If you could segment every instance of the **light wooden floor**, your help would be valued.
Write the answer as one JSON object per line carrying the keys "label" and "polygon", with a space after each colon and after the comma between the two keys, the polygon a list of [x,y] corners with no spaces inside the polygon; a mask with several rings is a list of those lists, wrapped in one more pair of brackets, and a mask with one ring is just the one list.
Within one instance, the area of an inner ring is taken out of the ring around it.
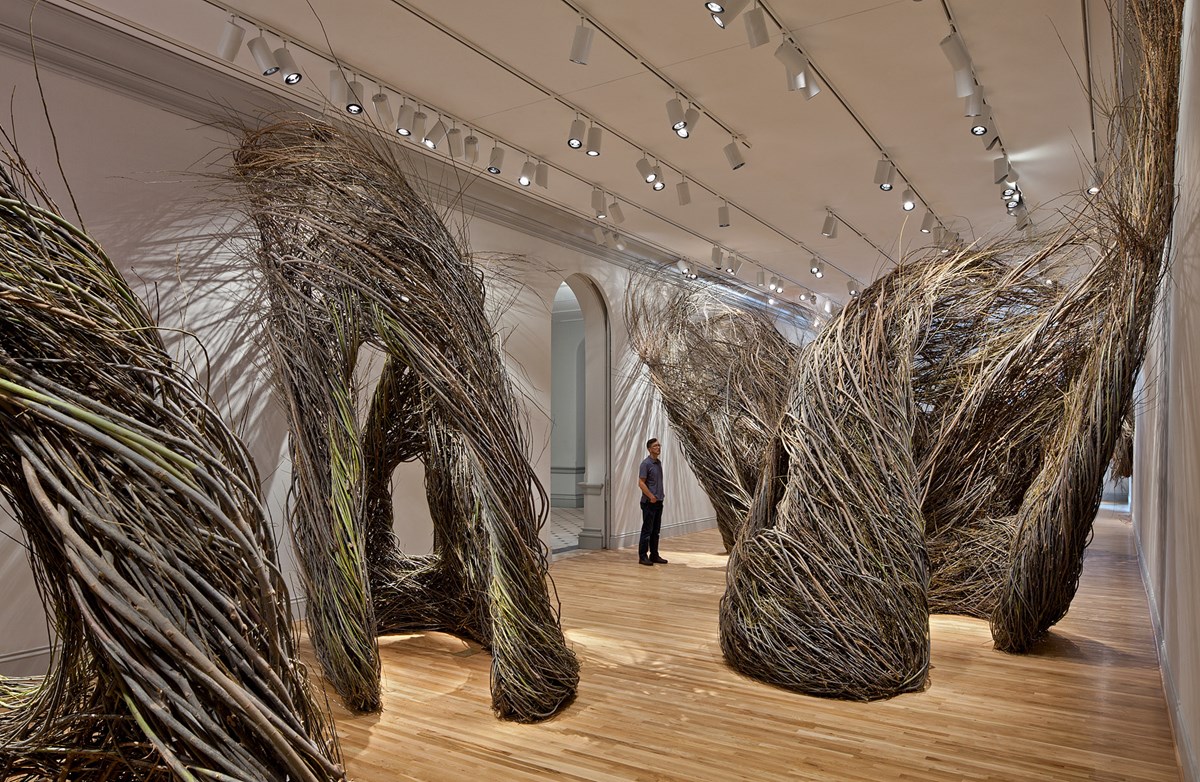
{"label": "light wooden floor", "polygon": [[743,678],[724,665],[717,642],[717,605],[724,586],[724,562],[715,530],[663,541],[669,566],[641,567],[630,550],[589,553],[556,563],[552,570],[562,601],[564,628],[583,665],[579,699],[560,716],[541,725],[516,725],[495,720],[488,705],[489,656],[448,635],[430,634],[381,638],[385,699],[381,715],[350,716],[330,693],[350,777],[361,782],[404,780],[920,780],[1174,780],[1180,779],[1129,524],[1102,511],[1085,566],[1082,588],[1069,614],[1034,656],[1010,656],[992,650],[986,622],[939,615],[932,620],[933,672],[928,690],[877,703],[859,704],[803,697]]}

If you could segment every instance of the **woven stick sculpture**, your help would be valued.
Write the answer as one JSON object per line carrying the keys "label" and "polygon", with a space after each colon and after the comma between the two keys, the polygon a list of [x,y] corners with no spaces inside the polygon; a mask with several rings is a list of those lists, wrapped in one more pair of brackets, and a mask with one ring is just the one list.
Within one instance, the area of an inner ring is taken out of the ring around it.
{"label": "woven stick sculpture", "polygon": [[[1135,99],[1112,114],[1125,145],[1102,201],[1073,216],[1066,229],[1035,244],[1000,244],[909,261],[862,293],[799,355],[781,425],[765,448],[749,513],[731,559],[720,624],[722,647],[731,665],[748,675],[809,694],[869,700],[921,688],[927,676],[929,611],[961,613],[989,618],[997,649],[1024,652],[1065,614],[1079,582],[1082,557],[1143,354],[1170,228],[1182,2],[1132,1],[1129,15],[1137,36],[1132,53],[1143,58],[1142,78]],[[1049,265],[1081,266],[1089,271],[1065,289],[1047,285],[1037,272]],[[660,371],[665,399],[714,369],[702,366],[675,376]],[[721,440],[719,427],[709,424],[690,436],[695,443]],[[695,409],[721,404],[718,391],[692,404]],[[708,450],[726,454],[737,447],[727,438]],[[665,318],[640,312],[642,323]]]}
{"label": "woven stick sculpture", "polygon": [[689,289],[677,287],[665,301],[660,294],[661,286],[649,286],[640,278],[628,288],[626,319],[634,348],[648,369],[652,384],[659,390],[670,424],[679,436],[688,463],[714,507],[719,531],[727,551],[733,547],[749,510],[760,472],[760,461],[781,417],[790,382],[788,372],[798,348],[787,341],[763,312],[736,307],[702,288]]}
{"label": "woven stick sculpture", "polygon": [[[530,467],[520,413],[500,355],[497,338],[485,315],[483,281],[433,210],[409,187],[392,144],[365,130],[340,129],[316,120],[294,119],[249,132],[234,155],[233,175],[245,194],[242,203],[262,238],[258,266],[268,299],[272,358],[290,422],[295,504],[290,518],[308,598],[307,627],[326,675],[352,709],[379,709],[378,633],[420,629],[445,630],[474,639],[492,651],[492,705],[499,716],[521,722],[549,718],[575,695],[579,664],[566,645],[548,590],[547,557],[537,537],[547,506],[545,493]],[[390,476],[397,463],[415,459],[424,461],[428,498],[435,524],[433,556],[409,558],[400,553],[392,532]],[[362,344],[383,348],[388,357],[366,425],[359,427],[353,374]]]}
{"label": "woven stick sculpture", "polygon": [[168,357],[153,321],[94,240],[62,218],[17,157],[0,166],[0,487],[25,535],[37,585],[59,645],[45,678],[0,681],[5,711],[0,717],[0,777],[86,780],[151,779],[344,780],[334,731],[321,701],[315,700],[297,655],[287,590],[276,564],[272,533],[257,496],[258,478],[246,449],[213,409],[200,385]]}

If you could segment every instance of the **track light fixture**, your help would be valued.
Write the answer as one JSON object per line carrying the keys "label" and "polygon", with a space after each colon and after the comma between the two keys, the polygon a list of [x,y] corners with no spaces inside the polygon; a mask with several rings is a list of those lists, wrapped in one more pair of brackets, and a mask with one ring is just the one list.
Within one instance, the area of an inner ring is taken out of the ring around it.
{"label": "track light fixture", "polygon": [[260,29],[258,37],[251,39],[247,45],[257,65],[263,76],[272,76],[281,69],[269,44]]}
{"label": "track light fixture", "polygon": [[536,166],[533,161],[527,158],[522,168],[517,180],[519,185],[523,187],[529,187],[533,182],[535,174]]}
{"label": "track light fixture", "polygon": [[690,186],[686,179],[682,179],[676,186],[678,202],[680,206],[684,206],[689,205],[691,201]]}
{"label": "track light fixture", "polygon": [[724,153],[732,170],[737,170],[745,165],[745,161],[740,149],[737,141],[735,137],[731,142],[724,147]]}
{"label": "track light fixture", "polygon": [[416,139],[424,141],[426,134],[427,115],[418,109],[413,116],[411,131],[411,136]]}
{"label": "track light fixture", "polygon": [[567,143],[571,149],[578,149],[582,148],[584,144],[585,124],[581,117],[576,116],[570,127]]}
{"label": "track light fixture", "polygon": [[546,189],[548,188],[548,180],[549,166],[543,161],[538,161],[535,170],[535,175],[534,180],[536,185],[541,188]]}
{"label": "track light fixture", "polygon": [[1023,195],[1019,187],[1015,185],[1010,188],[1005,188],[1001,195],[1006,207],[1010,214],[1022,206],[1023,199]]}
{"label": "track light fixture", "polygon": [[371,99],[374,106],[378,123],[381,128],[390,129],[395,129],[395,118],[393,113],[388,95],[380,89]]}
{"label": "track light fixture", "polygon": [[800,288],[798,292],[798,299],[802,302],[809,302],[813,301],[814,297],[811,291],[805,288]]}
{"label": "track light fixture", "polygon": [[983,91],[981,85],[975,85],[973,91],[965,98],[964,107],[964,116],[969,117],[976,117],[981,114],[983,107]]}
{"label": "track light fixture", "polygon": [[580,17],[580,25],[575,29],[569,56],[570,61],[582,65],[587,65],[592,43],[594,31],[592,27],[588,26],[584,17]]}
{"label": "track light fixture", "polygon": [[661,166],[655,165],[653,170],[656,177],[652,185],[652,189],[657,192],[665,189],[666,185]]}
{"label": "track light fixture", "polygon": [[489,163],[486,169],[489,174],[496,175],[500,175],[503,165],[505,150],[497,144],[494,146],[489,159]]}
{"label": "track light fixture", "polygon": [[[790,75],[798,76],[807,68],[808,62],[791,39],[785,39],[775,50],[774,57],[782,63]],[[790,87],[790,89],[798,89],[803,87],[802,83],[796,87]]]}
{"label": "track light fixture", "polygon": [[720,247],[714,244],[711,253],[711,262],[714,268],[719,270],[722,268],[723,260],[723,253]]}
{"label": "track light fixture", "polygon": [[729,227],[731,223],[730,218],[730,210],[727,203],[723,203],[718,210],[718,226],[721,228],[725,228]]}
{"label": "track light fixture", "polygon": [[764,270],[760,269],[756,273],[756,285],[761,288],[761,287],[765,287],[766,278]]}
{"label": "track light fixture", "polygon": [[614,223],[619,224],[623,223],[625,218],[624,217],[623,212],[618,201],[614,200],[608,205],[608,213]]}
{"label": "track light fixture", "polygon": [[593,226],[592,229],[593,236],[597,245],[601,245],[605,244],[606,233],[600,226]]}
{"label": "track light fixture", "polygon": [[990,107],[984,103],[978,116],[974,117],[970,126],[970,131],[972,135],[981,137],[989,134],[991,127],[991,116]]}
{"label": "track light fixture", "polygon": [[929,234],[936,224],[936,219],[932,211],[927,209],[926,211],[919,230],[923,233]]}
{"label": "track light fixture", "polygon": [[736,276],[743,264],[743,261],[731,253],[726,260],[726,272],[732,275]]}
{"label": "track light fixture", "polygon": [[426,136],[422,139],[422,143],[428,148],[432,150],[436,149],[437,147],[446,136],[448,131],[442,119],[439,119]]}
{"label": "track light fixture", "polygon": [[474,165],[478,160],[478,149],[479,143],[478,139],[472,132],[464,140],[464,160],[469,165]]}
{"label": "track light fixture", "polygon": [[675,266],[682,274],[687,275],[691,273],[691,269],[690,264],[686,259],[681,259],[676,262]]}
{"label": "track light fixture", "polygon": [[653,167],[644,155],[636,164],[636,168],[646,183],[653,183],[657,177]]}
{"label": "track light fixture", "polygon": [[875,183],[885,192],[893,190],[893,181],[895,173],[895,167],[893,163],[885,157],[878,161],[875,173]]}
{"label": "track light fixture", "polygon": [[952,32],[943,39],[939,44],[942,50],[954,71],[957,97],[967,98],[974,89],[975,85],[970,58],[957,32]]}
{"label": "track light fixture", "polygon": [[402,136],[410,136],[412,133],[412,127],[415,110],[413,106],[405,101],[402,105],[397,115],[395,128],[397,133]]}
{"label": "track light fixture", "polygon": [[810,273],[820,280],[824,275],[824,262],[814,255],[811,259],[810,264]]}
{"label": "track light fixture", "polygon": [[290,51],[284,46],[274,51],[274,57],[279,66],[284,82],[289,85],[295,85],[302,81],[303,75]]}
{"label": "track light fixture", "polygon": [[778,283],[778,279],[776,276],[772,276],[769,281],[768,285],[768,289],[773,292],[776,290]]}
{"label": "track light fixture", "polygon": [[594,123],[589,127],[587,135],[586,154],[593,157],[599,156],[601,152],[602,134],[602,128]]}
{"label": "track light fixture", "polygon": [[604,218],[605,207],[606,201],[604,191],[598,187],[594,187],[591,196],[591,204],[593,209],[597,214],[600,219]]}
{"label": "track light fixture", "polygon": [[231,14],[222,30],[217,49],[218,56],[229,62],[234,61],[244,39],[245,29],[237,24],[237,17]]}
{"label": "track light fixture", "polygon": [[902,196],[901,206],[903,211],[911,211],[915,209],[916,201],[915,195],[910,187],[905,189]]}
{"label": "track light fixture", "polygon": [[1093,196],[1098,194],[1101,190],[1101,182],[1098,173],[1093,173],[1089,181],[1089,184],[1086,191],[1088,194]]}
{"label": "track light fixture", "polygon": [[994,184],[1009,183],[1015,183],[1017,178],[1011,168],[1011,165],[1007,155],[1002,155],[994,159],[993,164],[993,168]]}
{"label": "track light fixture", "polygon": [[699,120],[701,115],[699,110],[694,106],[689,106],[684,115],[685,126],[675,131],[680,138],[689,138]]}
{"label": "track light fixture", "polygon": [[772,296],[768,296],[767,300],[768,306],[775,306],[779,303],[776,298]]}
{"label": "track light fixture", "polygon": [[750,48],[756,48],[767,43],[770,37],[766,24],[765,15],[762,7],[757,5],[744,15],[747,38]]}
{"label": "track light fixture", "polygon": [[837,238],[837,220],[832,212],[828,212],[824,220],[821,232],[822,235],[833,240]]}
{"label": "track light fixture", "polygon": [[447,145],[450,156],[455,159],[463,157],[464,149],[462,134],[461,130],[453,126],[447,133]]}
{"label": "track light fixture", "polygon": [[857,298],[860,294],[861,284],[855,278],[850,278],[847,283],[847,289],[848,295],[852,298]]}
{"label": "track light fixture", "polygon": [[686,129],[687,123],[681,100],[677,96],[667,101],[666,108],[668,117],[672,130],[677,133],[681,130]]}
{"label": "track light fixture", "polygon": [[330,103],[334,106],[345,108],[349,99],[349,87],[344,72],[336,68],[329,72],[329,95]]}
{"label": "track light fixture", "polygon": [[706,2],[705,7],[711,14],[713,19],[717,26],[723,29],[749,5],[750,0],[724,0],[720,2]]}

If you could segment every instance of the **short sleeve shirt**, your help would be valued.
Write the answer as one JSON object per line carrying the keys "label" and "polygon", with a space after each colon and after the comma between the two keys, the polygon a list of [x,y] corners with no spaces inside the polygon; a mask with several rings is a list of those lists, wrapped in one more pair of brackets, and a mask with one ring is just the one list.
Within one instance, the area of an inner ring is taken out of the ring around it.
{"label": "short sleeve shirt", "polygon": [[[664,488],[661,462],[648,455],[641,463],[639,467],[639,479],[644,480],[649,491],[661,502],[664,498]],[[643,493],[642,502],[647,501]]]}

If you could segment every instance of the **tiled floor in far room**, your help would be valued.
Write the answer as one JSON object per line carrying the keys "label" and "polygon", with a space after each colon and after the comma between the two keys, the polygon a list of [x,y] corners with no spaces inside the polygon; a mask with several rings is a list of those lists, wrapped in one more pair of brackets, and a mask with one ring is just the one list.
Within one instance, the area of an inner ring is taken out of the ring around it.
{"label": "tiled floor in far room", "polygon": [[584,523],[584,512],[582,508],[557,508],[551,508],[549,523],[551,535],[551,552],[556,554],[577,549],[579,545],[579,535]]}

